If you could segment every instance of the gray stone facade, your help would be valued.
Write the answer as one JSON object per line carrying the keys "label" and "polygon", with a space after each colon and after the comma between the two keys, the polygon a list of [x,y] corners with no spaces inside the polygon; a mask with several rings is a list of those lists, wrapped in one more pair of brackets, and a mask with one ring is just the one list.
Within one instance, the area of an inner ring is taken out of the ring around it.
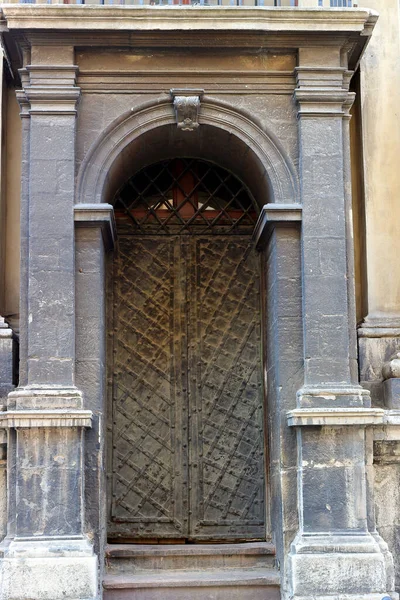
{"label": "gray stone facade", "polygon": [[385,384],[380,370],[398,350],[396,328],[362,328],[357,351],[355,318],[348,121],[354,96],[348,88],[377,17],[368,10],[338,11],[332,20],[329,11],[243,9],[236,13],[215,7],[212,27],[207,9],[191,7],[187,14],[175,7],[164,10],[41,6],[3,8],[12,65],[22,84],[17,91],[23,125],[22,136],[20,354],[19,385],[13,390],[11,330],[0,326],[0,380],[4,409],[0,414],[2,475],[7,454],[7,478],[0,476],[0,530],[3,534],[0,597],[6,600],[96,600],[101,598],[107,536],[106,467],[111,419],[106,410],[110,384],[110,310],[108,294],[113,252],[118,244],[112,202],[119,187],[144,166],[169,158],[188,156],[211,161],[233,172],[251,191],[261,210],[254,237],[262,263],[262,308],[265,355],[266,406],[270,542],[276,553],[271,592],[286,600],[397,600],[392,552],[398,554],[397,511],[385,512],[385,494],[397,498],[399,404],[396,365],[387,366]]}

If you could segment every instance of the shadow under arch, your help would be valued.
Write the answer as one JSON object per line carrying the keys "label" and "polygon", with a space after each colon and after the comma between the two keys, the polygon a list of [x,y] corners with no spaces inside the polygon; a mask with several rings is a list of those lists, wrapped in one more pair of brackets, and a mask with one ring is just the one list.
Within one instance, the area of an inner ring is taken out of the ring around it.
{"label": "shadow under arch", "polygon": [[82,164],[78,174],[76,202],[87,204],[111,202],[117,189],[136,172],[145,166],[163,159],[184,156],[190,156],[212,161],[231,171],[248,186],[259,206],[273,202],[280,204],[299,202],[299,188],[296,170],[276,138],[244,111],[234,108],[227,103],[204,96],[201,105],[199,120],[200,127],[193,132],[183,132],[177,128],[173,107],[169,99],[157,102],[148,102],[123,114],[107,127],[90,149]]}

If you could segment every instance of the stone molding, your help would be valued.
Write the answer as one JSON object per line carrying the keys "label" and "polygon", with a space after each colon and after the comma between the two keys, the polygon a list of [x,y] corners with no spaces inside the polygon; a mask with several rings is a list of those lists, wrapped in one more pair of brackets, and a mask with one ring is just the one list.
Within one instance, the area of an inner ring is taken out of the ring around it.
{"label": "stone molding", "polygon": [[348,89],[352,72],[342,67],[296,67],[297,87],[294,92],[294,96],[299,105],[298,116],[302,118],[313,118],[322,116],[327,117],[348,117],[353,102],[355,97],[353,93],[349,93]]}
{"label": "stone molding", "polygon": [[178,129],[191,132],[199,127],[199,121],[198,123],[201,99],[204,93],[204,89],[171,89],[170,92],[173,99],[173,103]]}
{"label": "stone molding", "polygon": [[367,316],[359,327],[358,330],[358,338],[396,338],[400,337],[400,315],[396,314],[373,314]]}
{"label": "stone molding", "polygon": [[302,206],[299,204],[283,204],[271,203],[263,206],[261,210],[254,230],[253,237],[257,249],[261,250],[267,242],[275,226],[285,226],[289,227],[301,223],[302,217]]}
{"label": "stone molding", "polygon": [[91,428],[92,420],[92,411],[88,410],[78,410],[72,411],[58,409],[56,410],[13,410],[0,412],[0,428],[17,429],[17,428],[54,427],[78,427]]}
{"label": "stone molding", "polygon": [[112,250],[115,245],[117,236],[113,205],[103,203],[101,204],[76,204],[74,207],[74,219],[76,227],[101,227],[104,245],[106,250]]}
{"label": "stone molding", "polygon": [[65,388],[54,386],[35,386],[29,386],[18,388],[8,394],[8,410],[62,410],[67,412],[78,410],[82,410],[83,402],[82,393],[76,387]]}
{"label": "stone molding", "polygon": [[65,86],[55,86],[34,86],[25,87],[26,98],[30,104],[30,114],[33,115],[47,114],[45,115],[77,115],[76,106],[80,96],[80,88],[73,86],[69,87]]}
{"label": "stone molding", "polygon": [[30,116],[29,111],[30,105],[25,92],[25,88],[29,83],[29,74],[26,68],[21,68],[23,69],[19,69],[19,74],[21,79],[22,89],[16,90],[16,97],[19,104],[21,110],[20,115],[21,118],[29,118]]}
{"label": "stone molding", "polygon": [[369,9],[349,9],[332,11],[328,9],[318,8],[309,9],[305,8],[281,9],[274,7],[225,7],[214,6],[210,7],[136,6],[90,6],[90,9],[77,5],[52,5],[48,6],[38,5],[2,5],[2,16],[6,20],[8,29],[52,29],[63,30],[67,29],[94,30],[132,30],[132,22],[135,22],[135,32],[153,30],[171,31],[180,30],[269,31],[299,32],[313,34],[320,32],[327,33],[358,33],[365,37],[371,35],[373,27],[377,19],[377,13]]}
{"label": "stone molding", "polygon": [[287,418],[288,426],[292,427],[307,426],[362,426],[384,424],[385,412],[383,409],[365,408],[300,408],[287,412]]}
{"label": "stone molding", "polygon": [[360,408],[333,408],[298,408],[287,412],[287,422],[289,427],[318,426],[344,426],[348,425],[361,426],[372,425],[377,427],[374,431],[374,439],[400,439],[400,409]]}
{"label": "stone molding", "polygon": [[370,395],[370,391],[359,385],[352,385],[342,386],[334,385],[319,386],[306,385],[297,391],[297,402],[298,408],[325,408],[330,409],[333,405],[337,408],[369,408],[371,404]]}
{"label": "stone molding", "polygon": [[[94,144],[86,156],[78,173],[76,198],[78,203],[102,203],[107,179],[113,164],[124,149],[142,134],[158,127],[176,123],[173,109],[169,98],[162,102],[146,102],[134,111],[128,111],[112,122]],[[252,115],[225,102],[204,96],[202,100],[199,123],[210,125],[226,131],[244,141],[260,162],[264,165],[271,184],[273,200],[279,204],[292,203],[298,201],[300,194],[298,177],[296,169],[274,135],[260,126]]]}
{"label": "stone molding", "polygon": [[79,100],[81,92],[79,87],[75,85],[78,68],[76,65],[28,65],[27,67],[19,70],[22,84],[22,89],[16,91],[17,99],[21,108],[21,117],[29,116],[32,114],[65,114],[76,115],[76,107]]}

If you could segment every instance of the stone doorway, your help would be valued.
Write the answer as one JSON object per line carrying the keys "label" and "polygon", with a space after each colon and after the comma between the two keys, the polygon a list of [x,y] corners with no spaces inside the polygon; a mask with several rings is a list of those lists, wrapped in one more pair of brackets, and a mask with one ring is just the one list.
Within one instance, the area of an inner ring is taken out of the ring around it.
{"label": "stone doorway", "polygon": [[130,542],[183,541],[235,541],[266,540],[266,485],[260,302],[260,262],[251,237],[257,217],[257,206],[247,188],[229,172],[211,163],[189,158],[162,161],[144,169],[131,178],[116,194],[115,207],[119,241],[110,279],[110,326],[113,332],[109,356],[112,363],[109,410],[110,417],[109,490],[108,539]]}

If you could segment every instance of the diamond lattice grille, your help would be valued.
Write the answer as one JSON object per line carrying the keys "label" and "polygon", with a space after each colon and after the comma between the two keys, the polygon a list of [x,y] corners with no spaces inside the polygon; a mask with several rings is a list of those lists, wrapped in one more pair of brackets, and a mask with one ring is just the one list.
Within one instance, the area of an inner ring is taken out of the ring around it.
{"label": "diamond lattice grille", "polygon": [[130,179],[116,194],[115,209],[121,227],[123,222],[127,229],[133,229],[137,234],[150,235],[191,233],[195,235],[209,233],[213,235],[220,234],[252,234],[258,215],[257,206],[250,193],[241,181],[228,171],[208,162],[187,158],[164,161],[143,169]]}

